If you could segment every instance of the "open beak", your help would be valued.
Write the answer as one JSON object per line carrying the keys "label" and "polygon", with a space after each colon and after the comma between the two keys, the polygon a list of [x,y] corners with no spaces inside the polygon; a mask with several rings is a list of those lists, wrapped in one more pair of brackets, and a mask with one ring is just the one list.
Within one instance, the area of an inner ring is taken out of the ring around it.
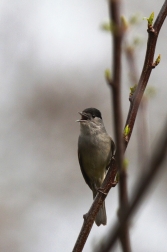
{"label": "open beak", "polygon": [[82,122],[87,121],[88,117],[89,118],[88,114],[87,114],[84,112],[77,112],[81,115],[81,119],[75,121],[78,122]]}

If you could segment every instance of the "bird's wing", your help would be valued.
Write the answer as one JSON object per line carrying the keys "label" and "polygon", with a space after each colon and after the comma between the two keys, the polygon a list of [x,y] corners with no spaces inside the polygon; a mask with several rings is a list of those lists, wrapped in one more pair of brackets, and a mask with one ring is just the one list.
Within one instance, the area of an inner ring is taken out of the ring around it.
{"label": "bird's wing", "polygon": [[114,154],[115,156],[116,147],[114,142],[111,138],[111,158]]}
{"label": "bird's wing", "polygon": [[80,152],[78,148],[78,157],[81,170],[81,171],[86,183],[87,183],[91,190],[92,190],[90,180],[86,173],[85,172],[83,168],[82,161],[82,157]]}
{"label": "bird's wing", "polygon": [[110,157],[109,162],[106,168],[106,170],[108,170],[110,163],[111,159],[115,154],[116,149],[114,141],[111,139],[111,143],[110,152]]}

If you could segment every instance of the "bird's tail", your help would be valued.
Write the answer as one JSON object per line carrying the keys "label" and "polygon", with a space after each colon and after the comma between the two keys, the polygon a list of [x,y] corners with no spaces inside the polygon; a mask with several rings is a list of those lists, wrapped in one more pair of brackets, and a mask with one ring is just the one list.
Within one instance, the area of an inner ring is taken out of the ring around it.
{"label": "bird's tail", "polygon": [[[99,211],[96,216],[95,221],[96,225],[99,226],[102,224],[102,225],[106,225],[107,223],[107,218],[105,206],[105,200],[102,205],[99,210]],[[95,198],[96,194],[94,192],[93,194],[93,198]]]}
{"label": "bird's tail", "polygon": [[100,209],[99,210],[99,211],[96,216],[95,221],[98,227],[99,226],[102,224],[102,225],[106,225],[107,223],[107,219],[105,206],[105,202],[104,201]]}

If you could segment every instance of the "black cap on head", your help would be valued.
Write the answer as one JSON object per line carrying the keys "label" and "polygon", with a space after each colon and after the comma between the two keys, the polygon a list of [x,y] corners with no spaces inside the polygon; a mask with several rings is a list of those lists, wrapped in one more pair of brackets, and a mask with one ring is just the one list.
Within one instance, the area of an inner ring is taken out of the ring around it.
{"label": "black cap on head", "polygon": [[101,113],[98,109],[94,108],[88,108],[82,111],[84,112],[92,115],[92,117],[98,117],[102,119]]}

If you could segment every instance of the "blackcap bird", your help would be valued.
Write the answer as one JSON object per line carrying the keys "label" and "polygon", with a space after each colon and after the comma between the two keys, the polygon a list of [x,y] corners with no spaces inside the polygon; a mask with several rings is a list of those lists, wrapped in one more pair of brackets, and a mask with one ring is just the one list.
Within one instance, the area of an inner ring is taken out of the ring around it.
{"label": "blackcap bird", "polygon": [[[95,198],[98,190],[101,186],[105,178],[107,171],[109,163],[114,153],[115,149],[115,145],[112,139],[108,134],[104,126],[101,113],[98,109],[94,108],[88,108],[78,113],[81,115],[81,119],[76,121],[80,122],[80,133],[78,141],[78,155],[80,167],[85,181],[93,192],[93,198]],[[99,210],[95,219],[97,226],[102,225],[100,224],[106,225],[107,219],[105,207],[105,201]]]}

